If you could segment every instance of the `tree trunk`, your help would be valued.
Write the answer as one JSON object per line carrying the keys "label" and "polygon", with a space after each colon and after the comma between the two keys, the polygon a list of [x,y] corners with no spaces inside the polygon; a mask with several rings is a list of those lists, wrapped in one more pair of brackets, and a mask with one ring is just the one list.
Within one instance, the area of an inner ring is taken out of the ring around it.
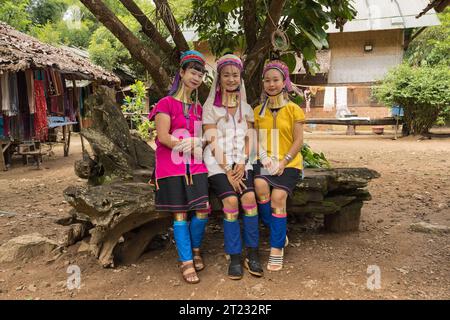
{"label": "tree trunk", "polygon": [[246,53],[249,53],[257,42],[257,31],[259,30],[257,16],[257,11],[256,0],[244,0],[243,7],[243,17],[244,21],[243,22],[244,28],[247,47],[246,49]]}
{"label": "tree trunk", "polygon": [[[112,182],[115,180],[139,180],[141,176],[149,177],[154,164],[154,151],[141,139],[137,136],[131,134],[128,128],[128,125],[118,105],[116,104],[114,96],[114,90],[103,86],[100,86],[95,93],[88,98],[85,103],[92,113],[93,123],[92,127],[86,129],[82,129],[81,134],[89,142],[94,153],[94,159],[86,158],[75,163],[75,171],[78,176],[82,178],[88,178],[90,184],[101,184],[105,182]],[[147,172],[145,175],[141,172]]]}
{"label": "tree trunk", "polygon": [[271,1],[268,13],[263,29],[259,38],[248,54],[245,60],[245,73],[244,75],[247,85],[251,84],[249,92],[249,102],[252,106],[257,103],[261,90],[261,78],[260,80],[263,64],[272,45],[271,40],[272,33],[277,29],[279,21],[281,17],[282,10],[285,4],[286,0],[282,0],[278,1]]}
{"label": "tree trunk", "polygon": [[157,9],[160,16],[164,22],[171,35],[175,44],[179,51],[185,51],[189,50],[189,46],[171,10],[167,0],[154,0]]}
{"label": "tree trunk", "polygon": [[170,44],[160,33],[155,26],[133,0],[120,0],[120,1],[142,26],[142,32],[157,46],[166,54],[170,61],[173,66],[177,66],[179,62],[179,51]]}
{"label": "tree trunk", "polygon": [[170,83],[170,79],[166,71],[162,66],[161,59],[149,48],[138,39],[117,17],[101,0],[80,0],[97,18],[129,51],[132,56],[141,63],[149,72],[156,86],[157,92],[161,97],[165,95]]}

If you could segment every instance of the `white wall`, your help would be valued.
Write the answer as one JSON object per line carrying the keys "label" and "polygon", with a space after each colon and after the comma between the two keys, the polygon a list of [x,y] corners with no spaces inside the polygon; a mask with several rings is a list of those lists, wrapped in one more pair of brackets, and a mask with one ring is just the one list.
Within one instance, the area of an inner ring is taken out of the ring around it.
{"label": "white wall", "polygon": [[[331,59],[328,83],[347,83],[370,82],[381,80],[388,70],[402,62],[403,54],[403,30],[387,30],[385,31],[351,32],[330,34],[329,38],[331,53]],[[373,51],[369,52],[364,52],[364,45],[369,42],[373,45]]]}

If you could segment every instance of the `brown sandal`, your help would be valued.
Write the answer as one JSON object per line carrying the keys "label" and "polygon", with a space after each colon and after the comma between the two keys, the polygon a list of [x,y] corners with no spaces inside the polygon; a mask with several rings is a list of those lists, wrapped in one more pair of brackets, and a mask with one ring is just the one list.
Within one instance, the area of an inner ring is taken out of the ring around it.
{"label": "brown sandal", "polygon": [[200,271],[204,269],[205,267],[202,256],[201,255],[200,249],[193,249],[193,260],[195,268],[196,271]]}
{"label": "brown sandal", "polygon": [[182,274],[184,280],[188,283],[192,284],[196,284],[200,282],[200,279],[199,279],[195,270],[193,262],[190,262],[185,264],[181,263],[180,267]]}

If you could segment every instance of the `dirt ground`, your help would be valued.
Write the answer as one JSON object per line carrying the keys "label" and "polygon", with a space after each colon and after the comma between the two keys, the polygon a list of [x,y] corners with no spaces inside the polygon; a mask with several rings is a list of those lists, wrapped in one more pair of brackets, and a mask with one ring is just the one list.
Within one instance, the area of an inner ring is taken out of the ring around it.
{"label": "dirt ground", "polygon": [[[218,219],[210,219],[203,250],[207,268],[199,274],[201,281],[198,285],[190,285],[183,282],[177,267],[175,246],[168,240],[163,248],[146,253],[136,265],[118,267],[114,269],[104,269],[87,253],[78,253],[79,243],[70,247],[57,259],[52,261],[46,256],[31,261],[0,264],[0,299],[268,299],[450,299],[450,234],[436,235],[409,231],[410,223],[423,221],[450,226],[450,137],[419,141],[415,138],[409,137],[393,141],[390,136],[361,135],[353,136],[305,133],[305,140],[315,151],[323,151],[335,167],[367,167],[378,171],[382,176],[368,184],[373,199],[363,206],[359,233],[329,234],[318,228],[309,228],[298,224],[289,226],[291,245],[287,248],[284,269],[277,273],[265,272],[264,278],[254,278],[247,273],[240,282],[226,278],[227,262],[223,253],[223,236]],[[57,147],[55,157],[44,159],[43,170],[36,170],[32,165],[22,166],[19,159],[8,172],[0,172],[0,211],[15,212],[13,217],[0,216],[0,244],[16,236],[36,232],[55,240],[59,239],[63,228],[53,221],[69,213],[70,207],[64,200],[62,192],[67,186],[85,184],[73,172],[73,162],[81,157],[80,137],[76,136],[72,139],[71,155],[64,159],[62,149]],[[69,265],[79,265],[81,272],[81,289],[68,290],[65,284],[69,275],[67,271]],[[368,290],[368,268],[375,265],[381,270],[380,289]],[[265,266],[268,256],[268,233],[262,231],[261,258]]]}

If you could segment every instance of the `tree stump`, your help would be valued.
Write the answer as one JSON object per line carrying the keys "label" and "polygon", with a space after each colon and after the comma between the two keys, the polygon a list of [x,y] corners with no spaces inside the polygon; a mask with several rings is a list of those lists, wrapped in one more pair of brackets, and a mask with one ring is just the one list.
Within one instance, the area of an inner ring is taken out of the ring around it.
{"label": "tree stump", "polygon": [[155,236],[168,229],[172,217],[168,214],[155,212],[153,189],[148,183],[151,177],[154,161],[154,152],[149,145],[138,136],[130,133],[127,123],[119,107],[115,102],[113,96],[114,92],[105,87],[100,87],[98,91],[85,102],[92,113],[93,123],[92,127],[82,130],[81,134],[89,143],[92,149],[93,156],[84,155],[82,160],[76,161],[75,166],[75,173],[81,178],[88,180],[87,186],[79,187],[68,187],[64,192],[65,199],[74,207],[75,220],[87,220],[94,226],[90,230],[90,250],[103,266],[113,268],[115,260],[127,263],[135,262],[141,255]]}

